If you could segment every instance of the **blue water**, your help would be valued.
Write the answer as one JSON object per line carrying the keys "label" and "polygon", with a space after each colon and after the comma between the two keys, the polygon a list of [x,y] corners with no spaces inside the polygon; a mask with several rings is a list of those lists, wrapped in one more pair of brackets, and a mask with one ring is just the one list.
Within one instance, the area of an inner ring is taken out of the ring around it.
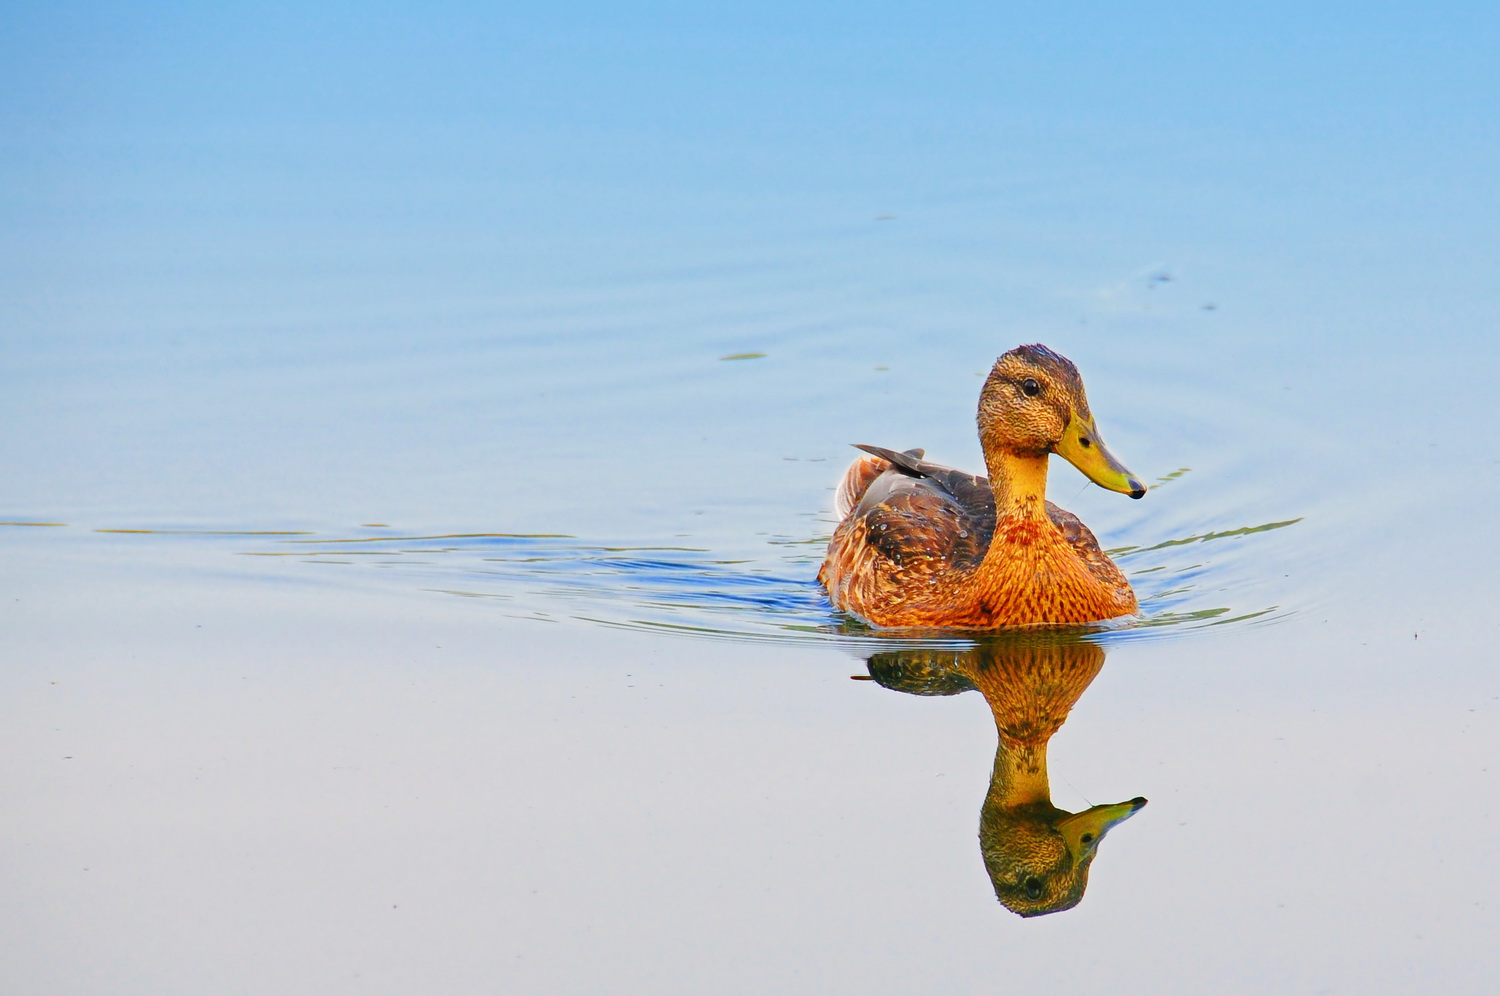
{"label": "blue water", "polygon": [[[1494,822],[1497,685],[1490,642],[1500,326],[1496,15],[1480,5],[1128,9],[691,7],[150,7],[96,5],[12,11],[0,44],[0,428],[0,792],[7,801],[0,980],[7,991],[960,991],[1069,985],[1101,991],[1478,991],[1495,975]],[[1069,809],[1145,794],[1152,803],[1109,836],[1078,909],[1022,922],[997,905],[974,845],[996,734],[981,695],[929,701],[863,682],[869,655],[911,645],[833,613],[814,582],[851,443],[925,447],[930,459],[978,471],[974,410],[981,378],[1000,351],[1040,340],[1076,361],[1109,447],[1154,490],[1130,503],[1055,461],[1049,490],[1112,549],[1142,598],[1140,624],[1093,635],[1109,658],[1050,748],[1053,800]]]}

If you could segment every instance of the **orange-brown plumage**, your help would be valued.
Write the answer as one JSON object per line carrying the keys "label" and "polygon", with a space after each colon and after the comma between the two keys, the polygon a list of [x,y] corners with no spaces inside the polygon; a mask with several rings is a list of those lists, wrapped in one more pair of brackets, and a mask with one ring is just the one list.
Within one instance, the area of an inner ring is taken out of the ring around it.
{"label": "orange-brown plumage", "polygon": [[818,576],[836,607],[882,627],[992,628],[1097,622],[1135,613],[1138,604],[1127,580],[1078,518],[1044,499],[1048,454],[1058,451],[1101,485],[1139,498],[1146,490],[1110,456],[1098,436],[1079,376],[1071,362],[1039,344],[1012,349],[998,359],[981,393],[978,422],[989,477],[975,476],[923,461],[921,449],[901,453],[868,446],[846,473],[838,492],[839,523]]}

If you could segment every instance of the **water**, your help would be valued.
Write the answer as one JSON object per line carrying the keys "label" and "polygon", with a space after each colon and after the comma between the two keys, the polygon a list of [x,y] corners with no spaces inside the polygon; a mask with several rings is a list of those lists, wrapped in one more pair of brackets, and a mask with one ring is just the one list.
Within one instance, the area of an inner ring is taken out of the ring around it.
{"label": "water", "polygon": [[[1105,991],[1480,991],[1494,974],[1500,865],[1490,846],[1500,699],[1492,649],[1497,337],[1493,15],[1476,10],[1244,17],[881,12],[488,12],[437,10],[28,14],[5,41],[0,200],[0,667],[5,810],[0,978],[6,991],[960,991],[1069,985]],[[1101,491],[1057,461],[1049,491],[1111,547],[1142,598],[1141,624],[1090,635],[1080,651],[1097,670],[1045,747],[1051,802],[1069,813],[1143,796],[1150,804],[1108,832],[1076,908],[1023,921],[1000,904],[979,848],[1006,700],[968,689],[1007,654],[963,636],[890,637],[833,614],[814,582],[851,443],[926,447],[929,459],[979,469],[972,414],[982,374],[1003,349],[1036,340],[1076,360],[1109,447],[1154,488],[1140,503]]]}

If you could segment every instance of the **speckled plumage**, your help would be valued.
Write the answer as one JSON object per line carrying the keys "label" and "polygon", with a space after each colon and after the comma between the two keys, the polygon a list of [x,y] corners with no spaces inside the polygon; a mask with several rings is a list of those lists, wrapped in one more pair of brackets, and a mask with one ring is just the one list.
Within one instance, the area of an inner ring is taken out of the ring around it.
{"label": "speckled plumage", "polygon": [[[1002,355],[986,382],[979,408],[980,435],[991,476],[983,478],[923,461],[921,449],[902,453],[869,446],[847,471],[838,491],[839,523],[818,576],[836,607],[879,626],[990,629],[1009,627],[1097,622],[1135,613],[1138,604],[1127,580],[1079,518],[1045,500],[1046,460],[1074,419],[1088,426],[1084,447],[1093,447],[1116,467],[1099,442],[1076,369],[1065,359],[1041,346],[1026,346]],[[1129,478],[1136,497],[1145,490]],[[1019,386],[1037,386],[1035,397]]]}

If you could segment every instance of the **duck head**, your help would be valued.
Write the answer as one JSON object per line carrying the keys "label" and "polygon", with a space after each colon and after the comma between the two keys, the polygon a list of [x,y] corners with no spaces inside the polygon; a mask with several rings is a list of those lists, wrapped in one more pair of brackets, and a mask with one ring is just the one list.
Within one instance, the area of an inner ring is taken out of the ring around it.
{"label": "duck head", "polygon": [[[983,386],[977,415],[980,437],[988,465],[1005,458],[1042,461],[1048,453],[1058,453],[1101,487],[1139,499],[1148,489],[1108,451],[1101,438],[1087,401],[1081,377],[1072,361],[1039,344],[1019,346],[999,356]],[[990,466],[991,478],[1000,477],[1000,466]]]}

